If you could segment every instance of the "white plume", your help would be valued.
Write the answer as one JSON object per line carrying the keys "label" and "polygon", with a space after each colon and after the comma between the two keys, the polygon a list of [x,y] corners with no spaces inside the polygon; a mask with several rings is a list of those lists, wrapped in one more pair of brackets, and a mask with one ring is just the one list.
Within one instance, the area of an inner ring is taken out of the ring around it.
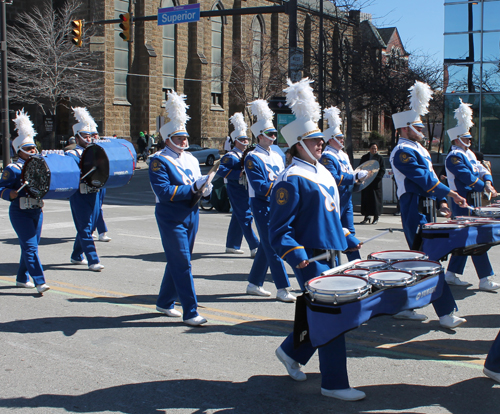
{"label": "white plume", "polygon": [[308,77],[301,80],[301,81],[294,83],[289,79],[287,80],[288,88],[284,89],[286,96],[286,101],[287,105],[292,111],[297,118],[307,118],[316,123],[321,117],[321,108],[314,95],[312,87],[309,85],[314,81],[310,81]]}
{"label": "white plume", "polygon": [[335,129],[341,125],[342,121],[340,116],[341,110],[336,107],[332,106],[324,110],[324,114],[325,118],[328,122],[329,127]]}
{"label": "white plume", "polygon": [[429,112],[428,108],[429,102],[432,98],[433,91],[428,84],[416,81],[414,85],[409,88],[410,94],[410,108],[420,115],[424,115]]}
{"label": "white plume", "polygon": [[240,112],[236,112],[233,116],[229,118],[230,121],[234,127],[235,132],[236,131],[245,131],[248,129],[242,113]]}
{"label": "white plume", "polygon": [[184,128],[186,123],[190,118],[186,112],[189,107],[185,102],[186,95],[179,95],[174,91],[171,92],[168,92],[168,99],[165,105],[165,109],[171,122],[183,128]]}
{"label": "white plume", "polygon": [[91,126],[95,124],[94,120],[86,108],[82,107],[76,107],[74,108],[72,107],[76,120],[80,123],[86,124]]}
{"label": "white plume", "polygon": [[472,104],[464,103],[460,97],[460,104],[458,108],[454,111],[455,113],[454,117],[457,121],[457,126],[462,126],[467,132],[474,124],[472,121],[473,112],[471,108]]}
{"label": "white plume", "polygon": [[259,99],[250,103],[249,105],[252,115],[257,116],[257,122],[260,121],[273,120],[274,112],[270,109],[266,100]]}
{"label": "white plume", "polygon": [[28,114],[24,112],[24,108],[20,111],[16,111],[16,118],[13,120],[16,126],[15,128],[19,136],[24,137],[30,137],[32,138],[37,135],[36,131],[34,130],[34,126],[30,119]]}

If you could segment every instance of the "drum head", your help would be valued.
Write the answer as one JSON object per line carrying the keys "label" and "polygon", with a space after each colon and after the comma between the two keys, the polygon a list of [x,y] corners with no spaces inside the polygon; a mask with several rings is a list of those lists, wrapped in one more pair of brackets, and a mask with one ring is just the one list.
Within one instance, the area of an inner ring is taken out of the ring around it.
{"label": "drum head", "polygon": [[313,291],[334,292],[346,292],[355,291],[362,288],[366,286],[367,283],[366,280],[360,277],[355,276],[329,275],[327,276],[321,276],[314,278],[307,282],[307,286]]}
{"label": "drum head", "polygon": [[371,271],[369,269],[365,268],[356,268],[352,269],[349,269],[344,271],[343,273],[346,275],[353,276],[357,276],[362,277],[365,279]]}
{"label": "drum head", "polygon": [[404,261],[396,262],[391,265],[392,269],[406,271],[414,273],[418,275],[423,275],[434,274],[441,271],[442,267],[440,263],[434,261],[428,260],[406,260]]}
{"label": "drum head", "polygon": [[32,155],[24,164],[22,174],[22,181],[30,183],[25,188],[27,193],[32,197],[39,199],[43,198],[46,195],[50,188],[50,170],[42,155]]}
{"label": "drum head", "polygon": [[405,260],[425,260],[429,257],[424,253],[419,251],[407,250],[389,250],[387,251],[375,252],[368,255],[368,259],[372,259],[383,260],[390,263],[391,262]]}
{"label": "drum head", "polygon": [[404,286],[408,285],[412,283],[416,280],[415,276],[410,273],[406,271],[392,270],[383,270],[377,272],[371,273],[368,278],[369,282],[380,288],[383,287],[393,287]]}
{"label": "drum head", "polygon": [[387,268],[388,264],[386,261],[380,260],[362,260],[354,264],[354,268],[365,268],[371,271],[372,272],[377,270],[381,270]]}
{"label": "drum head", "polygon": [[102,188],[105,184],[109,177],[109,161],[105,150],[100,146],[96,144],[90,144],[84,151],[81,158],[80,165],[82,176],[86,175],[93,167],[97,168],[83,179],[83,180],[88,186],[96,188]]}

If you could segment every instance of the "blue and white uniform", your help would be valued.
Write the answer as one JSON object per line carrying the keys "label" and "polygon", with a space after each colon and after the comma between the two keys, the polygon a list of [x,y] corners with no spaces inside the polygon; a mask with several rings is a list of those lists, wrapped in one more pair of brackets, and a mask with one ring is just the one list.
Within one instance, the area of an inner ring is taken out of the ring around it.
{"label": "blue and white uniform", "polygon": [[268,267],[270,267],[273,280],[277,289],[289,288],[290,284],[283,262],[271,247],[269,240],[269,217],[270,195],[275,181],[279,173],[284,170],[284,165],[282,156],[271,149],[267,150],[258,144],[255,149],[247,154],[245,161],[245,171],[247,178],[251,209],[256,223],[260,238],[260,242],[257,253],[248,280],[248,282],[258,286],[262,286],[265,279]]}
{"label": "blue and white uniform", "polygon": [[219,176],[223,177],[227,187],[227,192],[233,209],[226,240],[226,247],[239,250],[244,235],[251,251],[259,246],[259,241],[252,228],[253,217],[250,208],[248,191],[244,184],[240,184],[240,178],[243,170],[242,159],[243,151],[235,147],[222,158],[220,166],[217,172]]}
{"label": "blue and white uniform", "polygon": [[96,226],[98,234],[100,234],[108,232],[108,229],[104,220],[102,207],[106,193],[106,188],[102,188],[99,192],[99,207],[100,205],[99,214],[96,222]]}
{"label": "blue and white uniform", "polygon": [[[355,230],[353,220],[353,213],[352,194],[349,187],[353,185],[356,181],[352,167],[348,156],[344,151],[335,149],[329,145],[327,145],[319,162],[324,165],[334,178],[338,187],[340,197],[341,219],[343,227],[348,229],[350,233],[347,237],[348,248],[355,248],[360,242],[355,236]],[[349,261],[361,258],[358,250],[346,253]]]}
{"label": "blue and white uniform", "polygon": [[489,352],[485,361],[484,367],[491,371],[495,373],[500,373],[500,332],[499,332],[491,347]]}
{"label": "blue and white uniform", "polygon": [[[455,191],[461,196],[469,200],[468,196],[474,192],[483,192],[485,185],[485,181],[493,182],[490,172],[482,165],[478,162],[474,153],[469,148],[467,151],[457,146],[452,146],[451,150],[448,155],[445,162],[448,181],[450,188]],[[482,279],[494,275],[487,253],[480,255],[473,255],[472,260],[479,278]],[[458,256],[452,255],[447,270],[454,273],[463,274],[467,259],[465,255]],[[454,216],[467,216],[471,213],[468,209],[459,207],[454,201],[451,206],[452,210]]]}
{"label": "blue and white uniform", "polygon": [[[85,194],[76,191],[69,199],[72,214],[77,233],[74,244],[71,259],[78,261],[83,260],[83,254],[85,254],[89,266],[100,262],[92,235],[96,225],[100,210],[99,191]],[[65,155],[72,157],[79,166],[84,148],[78,145],[74,149],[66,151]]]}
{"label": "blue and white uniform", "polygon": [[183,309],[183,319],[187,320],[198,316],[197,307],[197,301],[191,269],[191,256],[199,222],[199,208],[197,204],[191,206],[193,195],[192,187],[196,180],[202,176],[200,170],[199,163],[193,155],[184,151],[180,155],[167,146],[161,151],[156,153],[151,159],[149,166],[149,176],[152,188],[156,198],[155,216],[157,221],[167,262],[157,302],[157,306],[164,309],[174,309],[174,300],[179,299]]}
{"label": "blue and white uniform", "polygon": [[[295,157],[292,163],[278,178],[272,192],[269,229],[271,245],[280,256],[290,264],[303,291],[306,282],[331,267],[326,261],[316,261],[301,269],[295,268],[299,263],[314,256],[313,249],[344,251],[348,247],[340,219],[339,195],[336,183],[330,172],[319,163],[313,165]],[[345,335],[341,335],[330,343],[318,349],[322,379],[321,387],[327,390],[345,389],[349,387],[346,363]],[[310,342],[302,344],[299,348],[294,349],[292,332],[280,346],[288,356],[303,365],[308,362],[316,350]]]}
{"label": "blue and white uniform", "polygon": [[20,209],[20,197],[27,197],[27,194],[23,188],[15,199],[10,200],[11,191],[15,191],[22,186],[21,181],[21,175],[25,160],[19,158],[17,162],[7,165],[2,174],[0,181],[0,197],[5,200],[11,202],[9,209],[9,217],[13,227],[19,238],[21,250],[21,257],[16,279],[17,282],[25,283],[29,282],[29,277],[31,276],[35,285],[43,285],[45,281],[43,269],[38,253],[38,244],[40,240],[43,220],[43,215],[42,208],[24,209]]}
{"label": "blue and white uniform", "polygon": [[[440,182],[433,169],[431,157],[429,153],[420,143],[401,137],[391,154],[390,161],[397,186],[397,194],[400,203],[401,219],[404,232],[409,248],[419,250],[420,247],[417,236],[422,226],[430,220],[430,216],[422,214],[419,210],[419,203],[421,198],[429,198],[444,201],[450,190],[447,186]],[[448,284],[444,283],[442,295],[439,299],[433,302],[436,314],[440,317],[451,314],[457,307]]]}

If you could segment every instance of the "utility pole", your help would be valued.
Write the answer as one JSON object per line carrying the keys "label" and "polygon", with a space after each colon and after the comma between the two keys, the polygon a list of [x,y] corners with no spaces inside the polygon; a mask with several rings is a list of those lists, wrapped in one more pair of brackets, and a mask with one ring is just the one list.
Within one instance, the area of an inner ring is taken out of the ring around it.
{"label": "utility pole", "polygon": [[9,119],[8,85],[7,60],[7,42],[6,19],[6,4],[12,4],[13,1],[1,0],[0,15],[0,22],[1,26],[0,35],[0,51],[1,59],[2,77],[1,84],[2,82],[1,92],[2,96],[1,115],[2,131],[3,165],[4,169],[10,162],[10,142]]}

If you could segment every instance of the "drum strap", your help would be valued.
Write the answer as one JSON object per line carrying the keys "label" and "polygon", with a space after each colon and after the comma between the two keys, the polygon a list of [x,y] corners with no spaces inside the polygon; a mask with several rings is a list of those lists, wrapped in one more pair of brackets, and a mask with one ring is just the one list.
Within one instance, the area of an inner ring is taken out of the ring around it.
{"label": "drum strap", "polygon": [[307,304],[305,299],[306,295],[302,294],[303,295],[298,296],[296,302],[295,314],[293,334],[294,346],[295,349],[299,348],[303,343],[310,341],[309,334],[309,327],[307,317]]}

